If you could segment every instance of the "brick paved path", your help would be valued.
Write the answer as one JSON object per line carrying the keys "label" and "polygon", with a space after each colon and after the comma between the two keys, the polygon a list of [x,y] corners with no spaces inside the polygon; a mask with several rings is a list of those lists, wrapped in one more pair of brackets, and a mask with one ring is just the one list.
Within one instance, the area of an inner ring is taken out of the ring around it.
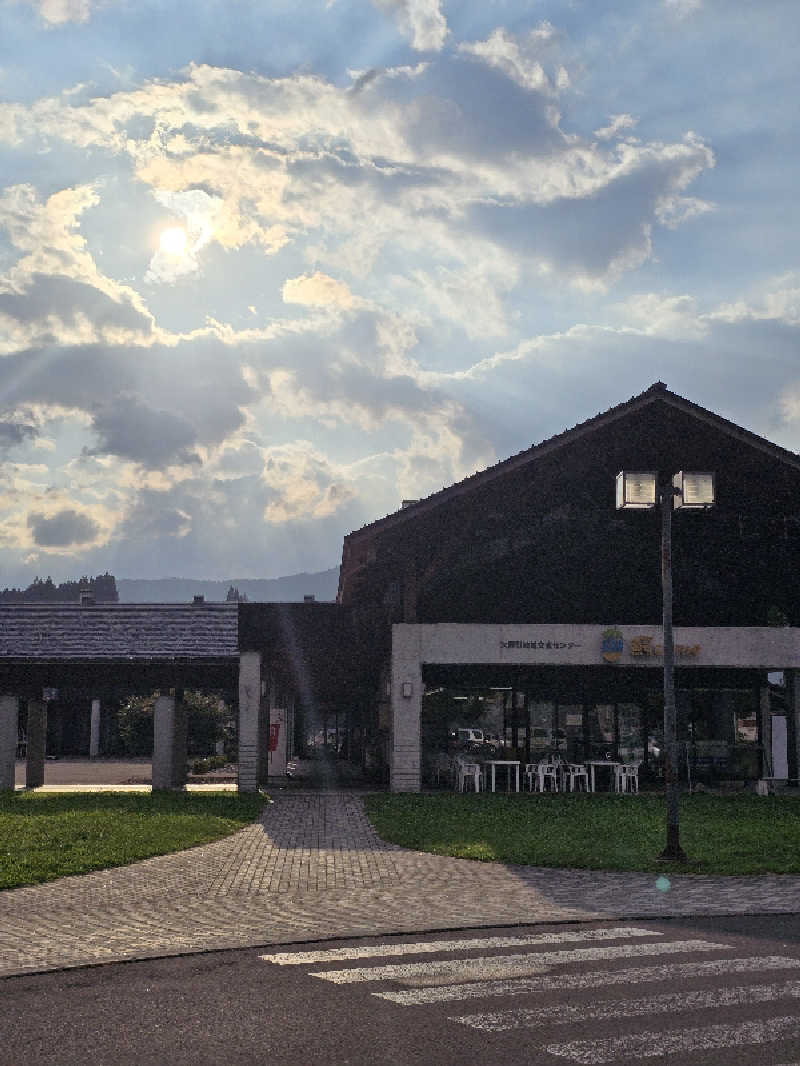
{"label": "brick paved path", "polygon": [[0,976],[121,960],[338,937],[516,923],[713,914],[792,913],[800,911],[800,876],[674,877],[668,891],[659,891],[654,875],[541,869],[445,858],[403,849],[379,840],[366,817],[360,797],[352,794],[277,794],[259,822],[212,844],[118,868],[0,893]]}

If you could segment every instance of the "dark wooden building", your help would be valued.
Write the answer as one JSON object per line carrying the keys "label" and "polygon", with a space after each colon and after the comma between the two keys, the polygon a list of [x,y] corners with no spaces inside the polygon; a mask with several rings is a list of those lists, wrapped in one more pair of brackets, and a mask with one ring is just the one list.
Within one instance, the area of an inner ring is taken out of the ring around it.
{"label": "dark wooden building", "polygon": [[[620,470],[651,470],[668,479],[681,470],[714,472],[716,483],[716,506],[696,513],[676,512],[673,522],[674,625],[718,629],[800,626],[800,457],[655,383],[643,393],[552,438],[348,535],[344,542],[338,599],[357,616],[379,618],[385,671],[374,679],[376,700],[384,700],[391,656],[391,624],[584,626],[623,623],[642,628],[661,624],[662,600],[659,510],[628,513],[615,508],[615,477]],[[568,741],[576,758],[609,748],[618,753],[623,739],[647,761],[649,739],[658,734],[660,670],[612,669],[601,662],[556,670],[533,664],[424,664],[423,682],[429,691],[442,685],[459,694],[506,690],[506,740],[531,757],[531,734]],[[716,754],[700,761],[724,774],[757,776],[770,768],[745,757],[740,744],[750,743],[764,753],[763,694],[768,688],[765,669],[723,669],[707,657],[707,667],[678,671],[683,734]],[[792,776],[797,776],[797,740],[791,727],[788,752]]]}

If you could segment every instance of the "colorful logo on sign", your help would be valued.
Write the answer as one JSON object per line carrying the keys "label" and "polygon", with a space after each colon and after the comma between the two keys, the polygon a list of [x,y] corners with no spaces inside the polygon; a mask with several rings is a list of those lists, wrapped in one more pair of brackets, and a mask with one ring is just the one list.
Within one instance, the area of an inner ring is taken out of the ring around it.
{"label": "colorful logo on sign", "polygon": [[611,663],[616,663],[620,660],[623,649],[623,636],[621,631],[616,627],[612,627],[602,632],[602,656],[604,661]]}

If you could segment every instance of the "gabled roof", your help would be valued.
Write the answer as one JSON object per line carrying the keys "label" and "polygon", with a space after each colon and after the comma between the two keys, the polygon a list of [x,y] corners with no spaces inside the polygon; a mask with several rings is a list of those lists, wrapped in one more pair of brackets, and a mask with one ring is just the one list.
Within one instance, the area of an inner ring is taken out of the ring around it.
{"label": "gabled roof", "polygon": [[238,657],[238,603],[170,604],[101,604],[86,606],[74,604],[47,603],[0,606],[0,659],[51,660],[149,660],[233,659]]}
{"label": "gabled roof", "polygon": [[596,430],[610,425],[620,419],[656,403],[664,403],[691,415],[749,446],[761,451],[771,457],[800,471],[800,455],[783,448],[715,413],[669,390],[663,382],[656,382],[643,392],[579,424],[445,488],[350,533],[346,539],[357,538],[363,533],[385,529],[415,517],[447,501],[469,492],[508,473],[546,456]]}

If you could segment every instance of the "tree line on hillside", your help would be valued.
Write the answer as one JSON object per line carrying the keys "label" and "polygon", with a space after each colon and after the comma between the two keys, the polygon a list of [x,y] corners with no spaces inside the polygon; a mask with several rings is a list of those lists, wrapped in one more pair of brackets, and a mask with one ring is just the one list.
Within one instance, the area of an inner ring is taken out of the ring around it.
{"label": "tree line on hillside", "polygon": [[6,588],[0,593],[0,603],[80,602],[80,593],[87,590],[93,593],[96,602],[119,602],[119,597],[114,576],[107,572],[93,577],[83,576],[77,580],[69,580],[58,584],[54,583],[50,576],[43,580],[37,576],[26,589]]}

